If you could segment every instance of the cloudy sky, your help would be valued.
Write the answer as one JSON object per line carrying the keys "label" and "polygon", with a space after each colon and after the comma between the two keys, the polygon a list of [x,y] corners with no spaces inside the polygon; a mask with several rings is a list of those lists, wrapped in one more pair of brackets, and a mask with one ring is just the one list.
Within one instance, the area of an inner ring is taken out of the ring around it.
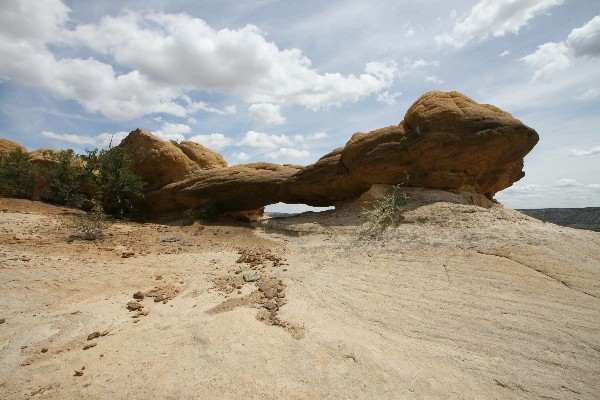
{"label": "cloudy sky", "polygon": [[166,139],[196,141],[222,153],[230,164],[265,161],[308,165],[335,147],[343,146],[353,133],[400,123],[408,107],[423,93],[430,90],[457,90],[479,102],[496,104],[538,131],[542,140],[525,160],[526,177],[496,197],[508,207],[523,208],[600,206],[600,0],[344,0],[310,1],[256,0],[251,1],[135,0],[107,0],[94,2],[81,0],[0,0],[0,136],[17,142],[32,150],[39,148],[72,148],[77,151],[114,144],[138,126]]}

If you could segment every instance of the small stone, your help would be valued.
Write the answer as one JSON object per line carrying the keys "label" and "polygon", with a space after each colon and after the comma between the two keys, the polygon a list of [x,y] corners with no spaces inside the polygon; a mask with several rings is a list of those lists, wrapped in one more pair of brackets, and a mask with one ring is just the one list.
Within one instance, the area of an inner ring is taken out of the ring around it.
{"label": "small stone", "polygon": [[87,350],[91,348],[96,346],[98,344],[95,342],[94,342],[84,345],[83,350]]}
{"label": "small stone", "polygon": [[155,279],[158,280],[162,280],[163,279],[162,275],[157,275]]}
{"label": "small stone", "polygon": [[166,299],[165,298],[162,294],[160,294],[155,297],[154,298],[154,302],[160,302]]}
{"label": "small stone", "polygon": [[4,324],[6,320],[4,319],[6,318],[0,318],[0,324]]}
{"label": "small stone", "polygon": [[103,357],[104,357],[104,354],[101,354],[98,356]]}
{"label": "small stone", "polygon": [[143,304],[141,304],[137,302],[131,302],[127,303],[127,308],[131,311],[139,310],[140,309],[144,307]]}
{"label": "small stone", "polygon": [[140,291],[137,292],[133,294],[133,296],[134,299],[141,300],[145,298],[145,293]]}
{"label": "small stone", "polygon": [[177,237],[168,237],[161,240],[163,242],[168,242],[172,243],[173,242],[177,242],[181,240],[181,238]]}
{"label": "small stone", "polygon": [[246,254],[242,254],[238,259],[236,262],[236,263],[240,263],[244,262],[247,256]]}
{"label": "small stone", "polygon": [[74,376],[81,376],[83,375],[83,371],[79,370],[75,370],[77,371],[74,371]]}
{"label": "small stone", "polygon": [[23,350],[27,348],[28,346],[27,345],[23,345],[22,347],[21,345],[21,350]]}
{"label": "small stone", "polygon": [[81,370],[85,370],[85,366],[82,366]]}
{"label": "small stone", "polygon": [[135,254],[135,252],[131,250],[126,250],[122,252],[121,255],[122,258],[129,258],[134,256]]}
{"label": "small stone", "polygon": [[244,281],[247,282],[253,282],[257,281],[261,279],[261,275],[255,272],[251,272],[253,273],[244,274],[243,277]]}
{"label": "small stone", "polygon": [[48,352],[48,348],[43,348],[42,347],[41,352],[44,353]]}
{"label": "small stone", "polygon": [[97,331],[95,332],[94,332],[88,335],[87,340],[92,340],[101,336],[101,333]]}
{"label": "small stone", "polygon": [[242,291],[240,290],[237,291],[238,294],[242,294]]}
{"label": "small stone", "polygon": [[263,307],[266,309],[270,311],[275,310],[277,309],[277,305],[274,303],[269,301],[269,302],[264,303]]}
{"label": "small stone", "polygon": [[22,255],[21,260],[27,262],[31,260],[31,257],[29,256],[23,256]]}

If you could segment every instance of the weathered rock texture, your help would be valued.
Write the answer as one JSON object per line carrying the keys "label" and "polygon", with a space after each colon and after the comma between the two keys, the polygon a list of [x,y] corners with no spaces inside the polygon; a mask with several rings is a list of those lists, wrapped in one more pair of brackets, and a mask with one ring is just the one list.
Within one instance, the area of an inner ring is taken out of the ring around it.
{"label": "weathered rock texture", "polygon": [[6,139],[1,139],[0,137],[0,156],[3,155],[10,153],[16,150],[20,149],[22,153],[27,153],[27,152],[26,148],[17,143],[11,141]]}
{"label": "weathered rock texture", "polygon": [[355,133],[345,146],[332,151],[313,164],[306,167],[260,163],[242,165],[226,168],[226,163],[218,154],[204,148],[191,152],[201,146],[188,142],[176,146],[161,140],[144,131],[136,130],[121,144],[129,151],[134,161],[134,171],[149,183],[149,191],[145,206],[149,212],[169,213],[214,204],[224,211],[248,210],[279,202],[326,206],[337,205],[354,199],[370,189],[373,184],[394,184],[402,182],[412,187],[421,187],[481,195],[491,200],[495,193],[510,186],[523,177],[523,158],[538,141],[537,133],[507,113],[493,106],[479,104],[460,93],[433,91],[425,94],[411,106],[400,124],[365,133]]}

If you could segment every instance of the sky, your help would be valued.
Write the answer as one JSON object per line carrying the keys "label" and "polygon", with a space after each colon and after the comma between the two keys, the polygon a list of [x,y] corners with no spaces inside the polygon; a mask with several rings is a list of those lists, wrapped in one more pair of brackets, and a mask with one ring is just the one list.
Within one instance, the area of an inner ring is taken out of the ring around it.
{"label": "sky", "polygon": [[297,1],[267,0],[242,1],[144,0],[0,0],[0,136],[24,145],[29,151],[40,148],[73,149],[78,152],[115,145],[133,129],[143,128],[166,140],[193,140],[223,154],[230,165],[260,161],[308,165],[335,148],[343,146],[355,132],[364,132],[400,123],[407,109],[421,95],[429,90],[458,91],[479,102],[497,105],[537,131],[541,141],[525,159],[525,178],[495,196],[504,205],[511,208],[600,207],[600,0],[341,0]]}

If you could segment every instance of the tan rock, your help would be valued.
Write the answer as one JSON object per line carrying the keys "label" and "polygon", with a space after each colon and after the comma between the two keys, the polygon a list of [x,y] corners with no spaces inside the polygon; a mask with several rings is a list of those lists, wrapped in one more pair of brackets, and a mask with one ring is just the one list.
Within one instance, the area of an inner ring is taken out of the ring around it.
{"label": "tan rock", "polygon": [[27,153],[27,149],[21,145],[17,143],[11,141],[7,139],[4,139],[0,138],[0,156],[3,155],[10,153],[18,149],[20,149],[22,153]]}
{"label": "tan rock", "polygon": [[193,161],[202,169],[207,169],[224,168],[228,167],[228,164],[220,153],[211,150],[198,143],[190,141],[182,141],[178,146],[187,157]]}

